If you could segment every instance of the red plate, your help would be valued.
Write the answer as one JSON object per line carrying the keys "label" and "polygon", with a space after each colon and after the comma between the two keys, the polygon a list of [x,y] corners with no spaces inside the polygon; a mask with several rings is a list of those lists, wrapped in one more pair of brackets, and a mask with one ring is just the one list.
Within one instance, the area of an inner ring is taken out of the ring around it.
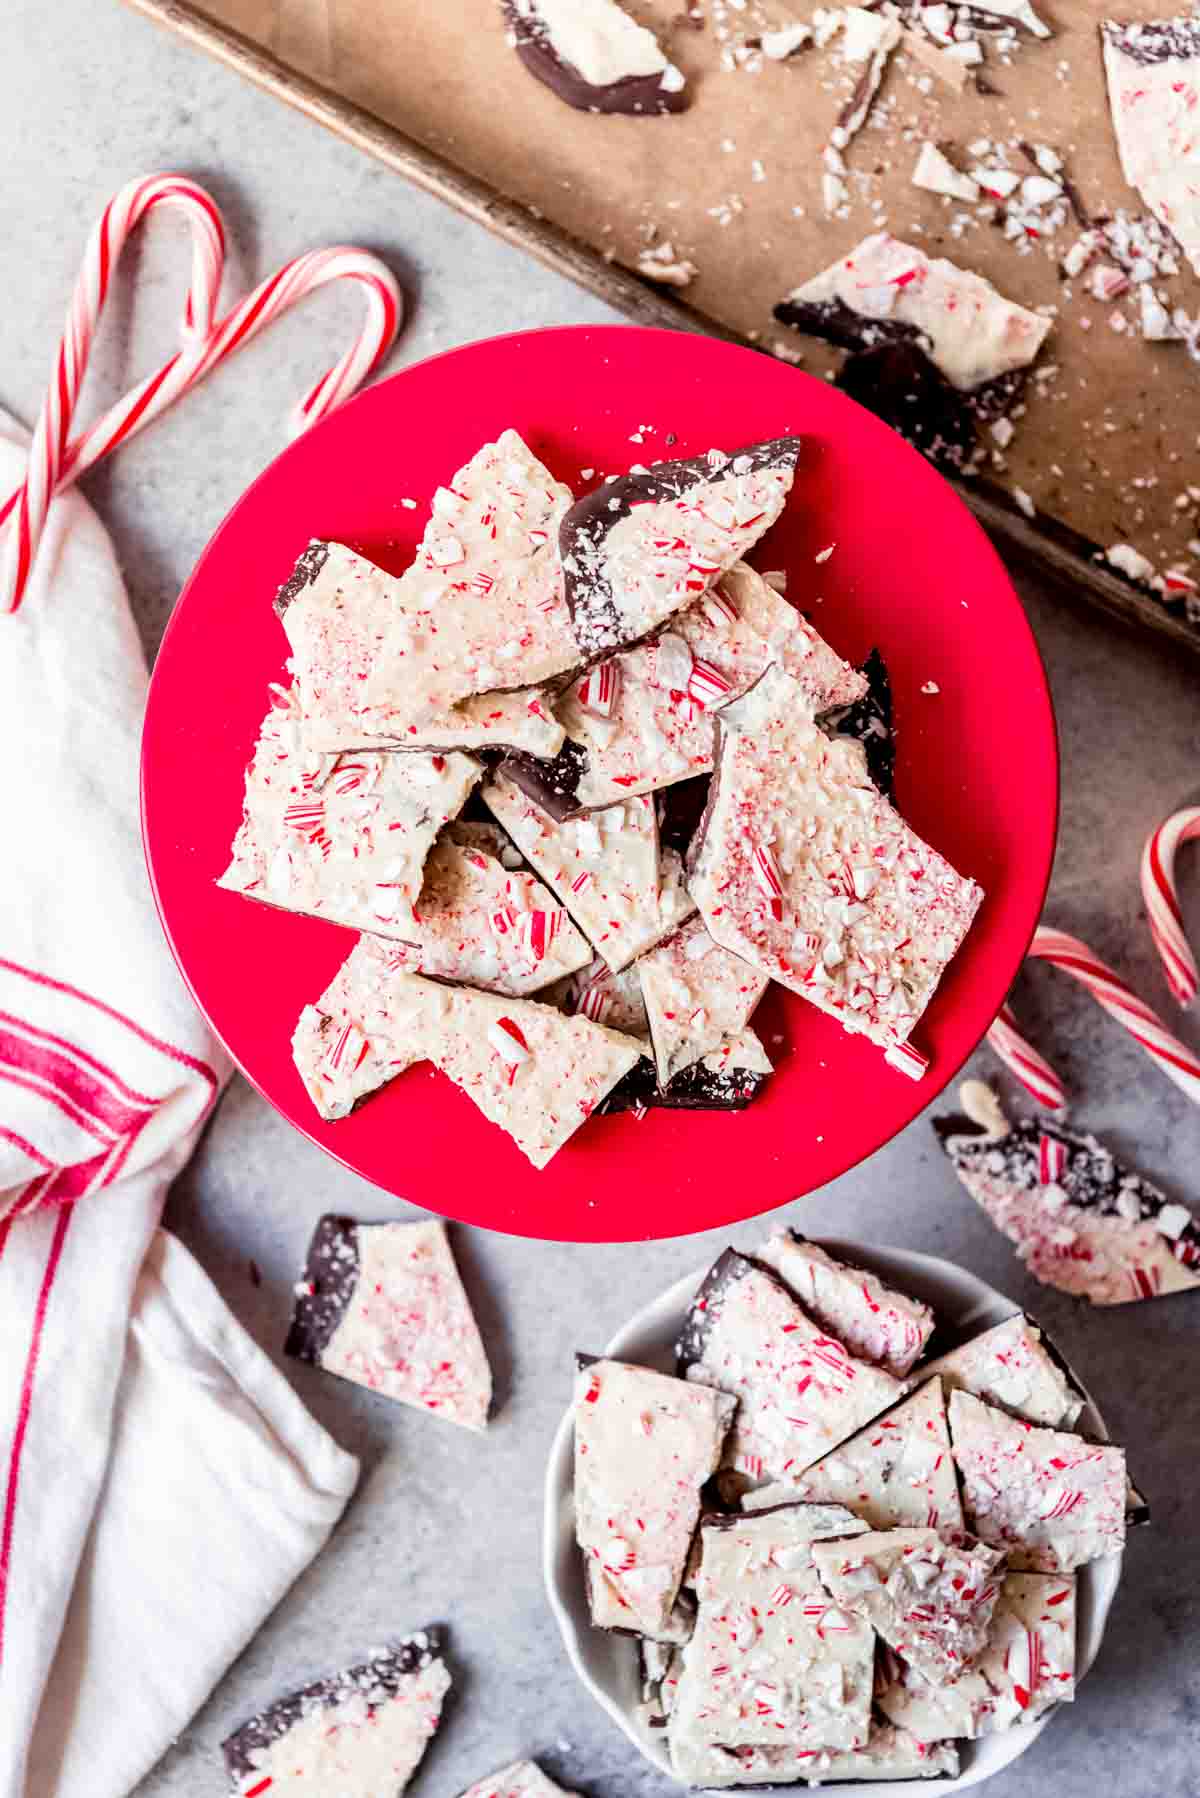
{"label": "red plate", "polygon": [[[623,1240],[684,1234],[760,1213],[823,1185],[875,1151],[931,1101],[973,1050],[1001,1005],[1039,917],[1053,854],[1057,806],[1057,739],[1044,672],[1021,606],[997,556],[962,504],[919,455],[854,402],[769,357],[698,336],[624,327],[562,329],[496,338],[425,362],[368,391],[283,453],[234,508],[203,555],[177,606],[158,658],[147,709],[142,766],[144,839],[161,917],[184,977],[216,1032],[251,1081],[299,1129],[371,1182],[441,1214],[491,1228],[558,1240]],[[408,1071],[346,1121],[327,1125],[316,1116],[292,1064],[289,1041],[301,1007],[322,992],[354,941],[339,927],[273,910],[216,888],[240,817],[243,772],[267,704],[267,682],[282,677],[288,645],[269,601],[312,535],[343,540],[398,573],[414,554],[433,489],[505,426],[515,426],[555,473],[582,491],[602,472],[798,431],[808,440],[786,515],[755,553],[759,568],[787,568],[790,594],[841,653],[856,663],[879,644],[891,672],[897,712],[897,802],[915,829],[987,890],[985,905],[916,1035],[932,1066],[919,1084],[885,1066],[879,1050],[775,987],[754,1018],[779,1072],[744,1114],[665,1112],[591,1120],[540,1174],[449,1080],[425,1066]]]}

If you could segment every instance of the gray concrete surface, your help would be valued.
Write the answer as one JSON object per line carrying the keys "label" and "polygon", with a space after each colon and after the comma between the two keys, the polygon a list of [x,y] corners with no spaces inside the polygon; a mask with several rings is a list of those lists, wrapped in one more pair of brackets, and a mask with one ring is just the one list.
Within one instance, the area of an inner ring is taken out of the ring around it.
{"label": "gray concrete surface", "polygon": [[[287,1370],[317,1414],[365,1462],[361,1491],[326,1554],[300,1582],[160,1766],[138,1788],[139,1798],[213,1798],[225,1789],[217,1744],[231,1726],[282,1688],[351,1657],[386,1634],[440,1618],[452,1627],[460,1700],[416,1787],[422,1798],[447,1798],[513,1756],[530,1755],[594,1798],[668,1791],[573,1682],[543,1600],[538,1570],[543,1455],[568,1392],[571,1348],[598,1345],[629,1312],[724,1241],[723,1234],[636,1247],[546,1246],[459,1230],[455,1239],[500,1378],[504,1409],[482,1442],[299,1368]],[[0,238],[5,250],[0,327],[0,403],[29,420],[36,409],[86,228],[111,189],[146,168],[179,167],[211,185],[231,224],[230,279],[240,287],[301,248],[343,238],[375,246],[402,274],[412,311],[392,366],[503,328],[605,318],[605,309],[106,0],[7,0],[0,77]],[[1200,1315],[1189,1298],[1097,1315],[1035,1287],[957,1187],[922,1119],[871,1162],[785,1213],[811,1230],[897,1242],[956,1258],[1034,1309],[1088,1379],[1154,1505],[1155,1526],[1134,1538],[1104,1653],[1081,1695],[1023,1762],[993,1782],[991,1798],[1091,1798],[1102,1788],[1129,1798],[1184,1798],[1195,1791],[1200,1744],[1200,1555],[1192,1492],[1200,1411],[1194,1365]],[[1169,1005],[1138,901],[1135,862],[1145,830],[1200,788],[1196,669],[1021,579],[1022,592],[1051,673],[1062,733],[1065,806],[1049,918],[1087,937],[1157,1003]],[[281,441],[280,418],[295,394],[340,346],[354,302],[339,294],[309,304],[87,484],[113,531],[151,654],[192,561],[224,512]],[[235,1081],[170,1209],[170,1222],[200,1257],[256,1338],[277,1355],[296,1273],[313,1220],[330,1207],[377,1219],[404,1211],[301,1141],[243,1082]],[[1078,1114],[1186,1200],[1200,1155],[1200,1116],[1063,977],[1040,970],[1019,983],[1019,1011],[1079,1095]],[[88,391],[108,393],[168,350],[180,286],[180,243],[165,229],[135,253],[136,295],[120,286]],[[1195,1021],[1180,1028],[1200,1048]]]}

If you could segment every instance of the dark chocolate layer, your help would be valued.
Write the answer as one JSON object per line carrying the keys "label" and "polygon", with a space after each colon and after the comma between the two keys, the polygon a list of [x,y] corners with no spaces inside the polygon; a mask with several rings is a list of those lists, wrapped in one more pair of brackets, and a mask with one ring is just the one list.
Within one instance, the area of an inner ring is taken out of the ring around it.
{"label": "dark chocolate layer", "polygon": [[317,578],[327,561],[330,549],[328,541],[314,539],[300,555],[290,576],[278,591],[274,603],[275,612],[281,617],[295,598]]}
{"label": "dark chocolate layer", "polygon": [[644,1056],[611,1090],[597,1108],[599,1114],[621,1113],[640,1108],[690,1109],[732,1111],[746,1109],[770,1076],[765,1073],[733,1068],[718,1073],[697,1063],[675,1075],[664,1090],[658,1087],[654,1063]]}
{"label": "dark chocolate layer", "polygon": [[861,669],[868,682],[868,692],[859,700],[824,714],[819,722],[833,735],[851,738],[861,743],[865,752],[870,777],[880,792],[890,799],[894,797],[895,746],[893,727],[893,704],[888,669],[878,648],[871,650]]}
{"label": "dark chocolate layer", "polygon": [[1170,61],[1191,62],[1200,58],[1200,16],[1181,16],[1174,19],[1128,23],[1102,22],[1101,29],[1107,43],[1141,67]]}
{"label": "dark chocolate layer", "polygon": [[524,751],[513,751],[502,761],[498,771],[509,778],[530,800],[557,822],[561,822],[587,809],[578,803],[578,787],[588,768],[588,753],[580,744],[568,739],[554,758],[537,758]]}
{"label": "dark chocolate layer", "polygon": [[303,1277],[298,1291],[291,1325],[285,1344],[286,1355],[317,1366],[350,1305],[360,1274],[358,1232],[360,1227],[354,1219],[330,1214],[320,1218],[309,1245]]}
{"label": "dark chocolate layer", "polygon": [[600,86],[587,81],[577,68],[559,54],[543,20],[519,12],[510,0],[504,0],[504,14],[514,38],[515,51],[530,73],[574,109],[597,113],[652,116],[681,111],[690,103],[686,89],[663,88],[663,72],[646,75],[630,75]]}

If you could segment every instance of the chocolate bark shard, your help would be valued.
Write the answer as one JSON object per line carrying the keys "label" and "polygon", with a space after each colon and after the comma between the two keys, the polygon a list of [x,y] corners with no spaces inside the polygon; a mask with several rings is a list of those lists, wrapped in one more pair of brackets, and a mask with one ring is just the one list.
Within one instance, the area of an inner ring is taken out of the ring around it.
{"label": "chocolate bark shard", "polygon": [[1020,1313],[938,1358],[921,1370],[923,1375],[940,1378],[947,1390],[961,1389],[1007,1412],[1036,1424],[1068,1429],[1077,1421],[1085,1400],[1073,1389],[1059,1360],[1048,1351],[1037,1325]]}
{"label": "chocolate bark shard", "polygon": [[812,1750],[792,1747],[750,1746],[736,1749],[713,1745],[679,1747],[673,1759],[678,1776],[692,1786],[714,1789],[741,1786],[791,1785],[801,1782],[813,1785],[845,1781],[873,1781],[957,1777],[960,1761],[954,1742],[923,1739],[905,1729],[872,1720],[866,1745],[848,1750]]}
{"label": "chocolate bark shard", "polygon": [[634,1629],[648,1636],[670,1638],[674,1609],[699,1514],[701,1488],[717,1467],[736,1401],[724,1393],[643,1368],[601,1358],[580,1368],[575,1387],[575,1534],[584,1558],[592,1622],[600,1628]]}
{"label": "chocolate bark shard", "polygon": [[941,1141],[964,1188],[1010,1241],[1031,1273],[1043,1283],[1104,1306],[1135,1302],[1200,1287],[1200,1227],[1190,1211],[1123,1164],[1098,1139],[1038,1120],[1014,1121],[1003,1135],[989,1134],[951,1117],[934,1121]]}
{"label": "chocolate bark shard", "polygon": [[952,386],[966,393],[1032,363],[1050,329],[1050,320],[1003,297],[988,281],[944,259],[932,259],[919,249],[880,231],[863,240],[847,256],[797,288],[775,310],[776,317],[855,351],[898,342],[919,345]]}
{"label": "chocolate bark shard", "polygon": [[847,1749],[868,1741],[874,1646],[872,1630],[828,1602],[816,1570],[817,1545],[822,1538],[853,1536],[863,1526],[840,1507],[791,1505],[750,1517],[724,1518],[702,1527],[702,1549],[696,1588],[699,1609],[694,1633],[687,1646],[669,1725],[673,1756],[718,1741],[730,1747],[779,1743],[814,1749]]}
{"label": "chocolate bark shard", "polygon": [[1193,15],[1123,23],[1107,21],[1100,26],[1112,121],[1123,174],[1130,185],[1137,189],[1154,215],[1173,233],[1196,272],[1200,274],[1200,128],[1197,123],[1197,108],[1200,103],[1200,20]]}
{"label": "chocolate bark shard", "polygon": [[[569,1018],[546,1004],[445,985],[396,969],[386,945],[367,936],[319,1002],[304,1012],[292,1046],[300,1074],[323,1117],[342,1117],[369,1091],[418,1061],[429,1060],[457,1083],[490,1120],[506,1131],[535,1167],[544,1167],[642,1053],[639,1042],[581,1017]],[[342,1071],[317,1058],[331,1037],[345,1048]]]}
{"label": "chocolate bark shard", "polygon": [[678,1347],[679,1362],[688,1377],[735,1393],[741,1402],[723,1463],[755,1485],[765,1480],[795,1480],[803,1470],[901,1397],[905,1388],[886,1373],[852,1357],[843,1345],[812,1321],[776,1275],[730,1249],[714,1264],[693,1301]]}
{"label": "chocolate bark shard", "polygon": [[581,795],[581,788],[585,782],[590,760],[586,747],[575,741],[564,740],[553,757],[541,759],[519,751],[505,757],[497,772],[509,780],[555,822],[561,822],[590,808]]}
{"label": "chocolate bark shard", "polygon": [[1127,1482],[1124,1451],[1114,1446],[1090,1443],[1078,1435],[1037,1427],[1013,1418],[960,1390],[951,1395],[949,1413],[954,1455],[962,1477],[963,1501],[968,1524],[983,1541],[1007,1551],[1014,1570],[1065,1572],[1124,1548]]}
{"label": "chocolate bark shard", "polygon": [[438,1219],[413,1223],[361,1224],[342,1216],[322,1217],[311,1242],[285,1352],[391,1398],[479,1432],[486,1428],[492,1397],[492,1379],[483,1344],[453,1257],[444,1224]]}
{"label": "chocolate bark shard", "polygon": [[1075,1699],[1076,1587],[1075,1576],[1008,1573],[1003,1582],[985,1647],[976,1665],[951,1686],[936,1687],[895,1656],[884,1656],[875,1699],[880,1709],[897,1724],[921,1735],[949,1734],[974,1739],[1035,1721],[1057,1704]]}
{"label": "chocolate bark shard", "polygon": [[711,935],[724,946],[886,1050],[906,1042],[968,930],[983,892],[916,835],[868,779],[863,751],[853,741],[827,739],[803,704],[792,680],[774,667],[746,695],[721,712],[718,757],[705,821],[693,845],[689,886]]}
{"label": "chocolate bark shard", "polygon": [[948,1543],[933,1530],[895,1528],[863,1535],[849,1542],[820,1544],[813,1549],[813,1560],[824,1585],[839,1605],[868,1622],[884,1641],[933,1685],[950,1685],[977,1660],[983,1650],[1000,1589],[1004,1554],[980,1543],[961,1547]]}
{"label": "chocolate bark shard", "polygon": [[[875,1530],[925,1527],[951,1539],[962,1536],[964,1524],[940,1380],[932,1379],[894,1408],[807,1469],[794,1485],[794,1495],[811,1502],[840,1503]],[[756,1494],[744,1502],[756,1509]]]}
{"label": "chocolate bark shard", "polygon": [[745,1109],[756,1097],[774,1069],[754,1031],[746,1030],[674,1077],[665,1088],[659,1088],[654,1061],[645,1054],[609,1094],[598,1109],[606,1113],[657,1108],[730,1111]]}
{"label": "chocolate bark shard", "polygon": [[665,56],[655,37],[613,0],[501,0],[513,47],[529,71],[572,108],[607,114],[652,115],[681,111],[690,103],[683,75]]}
{"label": "chocolate bark shard", "polygon": [[684,889],[682,867],[676,853],[660,850],[654,801],[645,795],[582,817],[556,823],[500,773],[482,791],[483,800],[613,971],[618,972],[652,948],[695,911],[695,903]]}
{"label": "chocolate bark shard", "polygon": [[[829,648],[795,608],[747,564],[739,562],[702,601],[677,612],[664,633],[595,667],[564,691],[556,708],[577,752],[576,772],[570,780],[570,805],[576,809],[601,806],[708,772],[713,766],[714,733],[712,709],[747,690],[774,660],[795,677],[815,711],[862,701],[867,681]],[[539,801],[555,814],[555,794]],[[530,778],[549,773],[534,763]]]}
{"label": "chocolate bark shard", "polygon": [[374,1653],[364,1662],[280,1699],[242,1726],[222,1743],[233,1792],[245,1796],[270,1788],[272,1796],[337,1791],[349,1798],[368,1798],[384,1789],[400,1798],[438,1726],[451,1679],[443,1658],[440,1632],[430,1629]]}
{"label": "chocolate bark shard", "polygon": [[859,700],[825,713],[820,720],[822,727],[832,734],[850,738],[860,743],[864,751],[868,772],[873,783],[886,798],[894,801],[895,747],[892,696],[888,669],[878,648],[870,652],[860,671],[868,689]]}
{"label": "chocolate bark shard", "polygon": [[740,1036],[766,987],[767,977],[715,943],[699,918],[693,918],[636,963],[654,1049],[659,1086],[666,1088],[674,1078],[720,1046],[725,1039]]}
{"label": "chocolate bark shard", "polygon": [[778,518],[791,487],[801,440],[782,438],[746,446],[728,455],[715,449],[700,457],[662,463],[611,481],[576,502],[561,522],[560,541],[567,603],[581,652],[586,659],[597,659],[647,636],[677,612],[701,598],[748,551]]}
{"label": "chocolate bark shard", "polygon": [[521,1761],[512,1764],[475,1783],[462,1794],[460,1798],[575,1798],[574,1794],[552,1781],[533,1761]]}
{"label": "chocolate bark shard", "polygon": [[882,420],[937,464],[962,469],[970,463],[978,448],[975,406],[946,380],[919,344],[903,342],[879,345],[847,356],[835,385]]}
{"label": "chocolate bark shard", "polygon": [[756,1251],[756,1258],[774,1270],[811,1316],[857,1356],[902,1380],[910,1373],[935,1327],[934,1314],[928,1306],[889,1286],[868,1270],[838,1260],[793,1230],[778,1231]]}
{"label": "chocolate bark shard", "polygon": [[483,772],[480,763],[465,755],[379,754],[313,756],[299,746],[299,707],[294,691],[277,688],[246,775],[243,819],[233,846],[231,863],[217,885],[273,905],[405,942],[415,941],[419,933],[412,910],[422,887],[426,859],[442,826],[456,815]]}

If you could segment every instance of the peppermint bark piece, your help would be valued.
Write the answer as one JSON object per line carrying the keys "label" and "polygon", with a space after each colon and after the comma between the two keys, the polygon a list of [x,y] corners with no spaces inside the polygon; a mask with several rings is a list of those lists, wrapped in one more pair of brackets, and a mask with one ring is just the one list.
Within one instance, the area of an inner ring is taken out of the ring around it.
{"label": "peppermint bark piece", "polygon": [[893,343],[917,344],[941,374],[958,391],[969,394],[1031,365],[1050,329],[1050,320],[1005,298],[987,280],[943,259],[931,259],[921,250],[881,231],[864,239],[848,255],[791,292],[775,310],[777,320],[855,352]]}
{"label": "peppermint bark piece", "polygon": [[952,1546],[931,1529],[894,1529],[865,1535],[849,1542],[816,1545],[812,1558],[824,1584],[837,1603],[868,1622],[887,1644],[933,1685],[949,1685],[974,1663],[983,1649],[1000,1588],[1004,1554],[980,1544],[967,1547]]}
{"label": "peppermint bark piece", "polygon": [[574,1794],[556,1784],[532,1761],[519,1761],[470,1786],[461,1798],[574,1798]]}
{"label": "peppermint bark piece", "polygon": [[983,897],[982,890],[918,837],[868,779],[863,749],[855,741],[826,738],[805,706],[795,682],[774,666],[749,692],[719,714],[718,758],[706,816],[692,850],[689,886],[711,935],[726,948],[893,1054],[906,1042],[969,928]]}
{"label": "peppermint bark piece", "polygon": [[479,763],[464,754],[315,756],[300,748],[296,694],[278,688],[246,773],[243,819],[234,842],[230,866],[216,884],[272,905],[405,942],[415,942],[419,934],[413,909],[422,885],[426,860],[440,829],[459,812],[483,771]]}
{"label": "peppermint bark piece", "polygon": [[1017,1571],[1066,1572],[1123,1548],[1126,1528],[1127,1477],[1124,1451],[1116,1446],[1091,1444],[1078,1435],[1037,1427],[1011,1417],[963,1391],[951,1394],[949,1413],[954,1455],[962,1477],[964,1510],[969,1525],[983,1541],[1009,1552],[1010,1565]]}
{"label": "peppermint bark piece", "polygon": [[246,1798],[270,1791],[271,1798],[339,1793],[339,1798],[400,1798],[437,1729],[450,1680],[437,1631],[428,1630],[371,1655],[367,1661],[278,1700],[242,1726],[222,1744],[232,1792]]}
{"label": "peppermint bark piece", "polygon": [[492,1399],[492,1378],[483,1344],[454,1260],[444,1224],[438,1219],[413,1223],[361,1224],[352,1219],[329,1215],[320,1219],[310,1244],[285,1353],[386,1396],[476,1431],[485,1430]]}
{"label": "peppermint bark piece", "polygon": [[1001,1114],[991,1130],[982,1130],[965,1117],[936,1119],[935,1128],[964,1188],[1015,1247],[1021,1260],[1039,1281],[1100,1306],[1127,1304],[1200,1286],[1200,1228],[1192,1213],[1121,1162],[1097,1138],[1031,1119],[1010,1123]]}
{"label": "peppermint bark piece", "polygon": [[804,1782],[813,1785],[844,1781],[902,1780],[958,1776],[959,1766],[958,1752],[952,1741],[922,1740],[908,1730],[872,1720],[866,1745],[848,1750],[815,1750],[785,1746],[748,1746],[737,1749],[715,1746],[680,1745],[674,1755],[675,1772],[687,1783],[709,1789]]}
{"label": "peppermint bark piece", "polygon": [[840,1503],[875,1530],[927,1528],[952,1541],[963,1535],[964,1523],[941,1385],[937,1378],[927,1381],[917,1392],[806,1470],[795,1484],[794,1495],[813,1502]]}
{"label": "peppermint bark piece", "polygon": [[677,613],[664,634],[594,667],[563,694],[555,709],[572,739],[588,751],[574,791],[574,804],[581,809],[605,805],[632,794],[655,790],[712,769],[714,742],[712,708],[746,691],[774,660],[796,678],[815,712],[853,703],[866,693],[867,681],[836,654],[792,605],[745,563],[738,563],[703,600]]}
{"label": "peppermint bark piece", "polygon": [[695,911],[695,903],[684,888],[682,864],[674,851],[660,850],[654,802],[643,796],[583,817],[556,822],[500,774],[482,790],[482,798],[533,867],[560,900],[614,973],[650,950]]}
{"label": "peppermint bark piece", "polygon": [[1123,23],[1104,21],[1100,27],[1112,122],[1124,178],[1140,193],[1152,213],[1171,231],[1198,274],[1200,265],[1200,18],[1182,15],[1174,18]]}
{"label": "peppermint bark piece", "polygon": [[603,1359],[581,1364],[575,1387],[575,1534],[584,1558],[591,1617],[597,1628],[636,1630],[649,1637],[671,1639],[673,1613],[700,1510],[700,1489],[717,1468],[736,1402],[726,1394],[643,1368]]}
{"label": "peppermint bark piece", "polygon": [[1009,1573],[1004,1580],[983,1652],[976,1665],[951,1686],[934,1686],[896,1656],[885,1656],[876,1693],[877,1706],[898,1725],[922,1735],[929,1731],[974,1739],[1037,1720],[1055,1705],[1075,1699],[1076,1587],[1075,1576]]}
{"label": "peppermint bark piece", "polygon": [[655,1063],[645,1054],[598,1108],[605,1113],[665,1108],[674,1109],[733,1111],[745,1109],[756,1097],[774,1068],[757,1035],[749,1029],[730,1039],[672,1078],[666,1087],[659,1087]]}
{"label": "peppermint bark piece", "polygon": [[842,1344],[813,1322],[774,1274],[730,1249],[714,1264],[694,1300],[676,1353],[687,1377],[736,1394],[741,1403],[722,1463],[756,1484],[766,1480],[790,1480],[901,1397],[905,1388],[888,1374],[852,1357]]}
{"label": "peppermint bark piece", "polygon": [[[323,1116],[344,1116],[373,1087],[417,1062],[429,1060],[458,1084],[490,1120],[503,1129],[536,1167],[544,1167],[639,1057],[641,1045],[617,1032],[528,999],[503,997],[464,987],[451,987],[396,969],[385,945],[364,938],[349,979],[344,967],[321,1000],[303,1014],[292,1046],[300,1074]],[[341,1067],[330,1077],[331,1044],[345,1043]]]}
{"label": "peppermint bark piece", "polygon": [[566,597],[576,638],[585,658],[596,659],[645,637],[681,609],[696,602],[761,538],[780,515],[792,483],[801,441],[793,437],[748,445],[728,455],[716,449],[696,458],[660,463],[609,482],[577,501],[563,519],[559,538]]}
{"label": "peppermint bark piece", "polygon": [[716,944],[699,918],[694,918],[637,963],[660,1086],[665,1088],[676,1075],[695,1064],[729,1038],[740,1036],[767,985],[767,977]]}
{"label": "peppermint bark piece", "polygon": [[575,109],[608,114],[651,115],[680,111],[689,103],[682,71],[669,62],[652,33],[637,23],[615,0],[501,0],[512,46],[530,73]]}
{"label": "peppermint bark piece", "polygon": [[857,1356],[903,1380],[908,1375],[934,1329],[935,1319],[930,1307],[889,1286],[868,1270],[838,1262],[817,1244],[790,1230],[778,1231],[756,1251],[756,1259],[771,1267],[802,1303],[806,1311]]}
{"label": "peppermint bark piece", "polygon": [[839,1507],[787,1506],[751,1517],[714,1519],[704,1525],[696,1593],[699,1607],[695,1631],[686,1649],[669,1725],[672,1756],[717,1742],[729,1747],[787,1742],[794,1747],[842,1749],[867,1743],[875,1642],[870,1627],[831,1604],[816,1573],[816,1553],[821,1537],[854,1535],[862,1526]]}
{"label": "peppermint bark piece", "polygon": [[921,1372],[931,1378],[938,1377],[947,1390],[961,1389],[1002,1410],[1036,1424],[1068,1430],[1076,1421],[1085,1402],[1071,1385],[1057,1360],[1047,1350],[1038,1327],[1020,1313],[928,1364]]}

